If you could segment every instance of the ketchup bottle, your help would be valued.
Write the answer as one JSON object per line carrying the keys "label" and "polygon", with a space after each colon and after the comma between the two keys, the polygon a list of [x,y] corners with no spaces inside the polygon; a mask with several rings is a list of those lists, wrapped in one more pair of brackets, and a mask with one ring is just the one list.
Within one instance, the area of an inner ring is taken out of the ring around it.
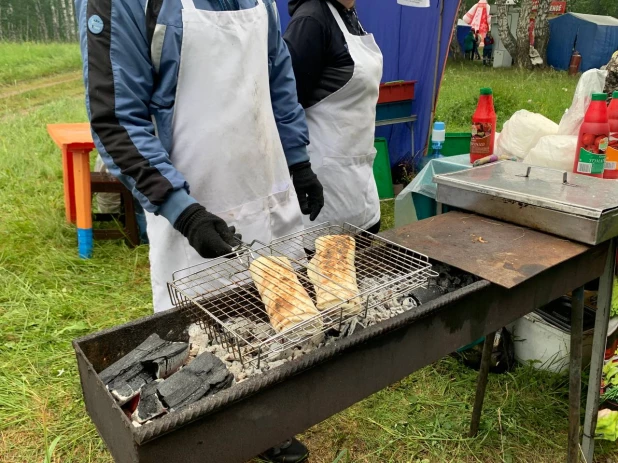
{"label": "ketchup bottle", "polygon": [[494,109],[492,88],[481,88],[480,95],[477,107],[472,119],[472,135],[470,147],[470,162],[472,163],[478,160],[491,155],[494,153],[495,132],[497,117]]}
{"label": "ketchup bottle", "polygon": [[609,132],[608,112],[606,101],[608,96],[604,93],[594,93],[579,132],[577,148],[574,161],[573,172],[580,174],[602,178],[603,176],[606,152],[608,146]]}
{"label": "ketchup bottle", "polygon": [[605,179],[618,179],[618,91],[614,91],[612,96],[612,100],[608,108],[608,115],[610,131],[608,146],[606,152],[605,170],[603,176]]}

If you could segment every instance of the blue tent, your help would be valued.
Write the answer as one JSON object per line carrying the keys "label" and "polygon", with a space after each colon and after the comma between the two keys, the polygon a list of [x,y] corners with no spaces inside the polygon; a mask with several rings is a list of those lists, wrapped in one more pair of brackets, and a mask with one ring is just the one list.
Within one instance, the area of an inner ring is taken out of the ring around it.
{"label": "blue tent", "polygon": [[550,20],[550,38],[547,50],[547,63],[557,69],[566,70],[569,66],[571,56],[574,48],[581,54],[582,58],[580,70],[583,72],[593,68],[599,68],[607,63],[618,48],[618,19],[612,17],[574,13],[569,13]]}
{"label": "blue tent", "polygon": [[[412,105],[412,113],[417,115],[418,119],[414,126],[415,152],[423,151],[428,138],[434,103],[434,90],[436,96],[443,71],[459,2],[448,0],[431,0],[431,6],[427,8],[418,8],[399,5],[396,0],[357,0],[357,8],[360,19],[365,29],[374,34],[384,56],[384,67],[383,82],[402,80],[416,80],[415,99]],[[380,127],[375,135],[388,138],[392,166],[412,161],[410,128],[405,124],[386,127]],[[287,9],[288,0],[276,0],[279,9],[283,30],[290,20]],[[436,57],[438,58],[437,79],[434,79],[436,72]],[[438,42],[440,49],[438,54]]]}

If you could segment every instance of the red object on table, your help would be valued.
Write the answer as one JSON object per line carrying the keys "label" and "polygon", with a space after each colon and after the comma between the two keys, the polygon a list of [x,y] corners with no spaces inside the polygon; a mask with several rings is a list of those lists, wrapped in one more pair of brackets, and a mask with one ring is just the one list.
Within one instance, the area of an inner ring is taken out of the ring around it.
{"label": "red object on table", "polygon": [[496,129],[497,118],[493,102],[493,94],[491,88],[482,88],[477,107],[472,119],[472,133],[470,151],[470,161],[472,164],[476,161],[494,154],[495,135]]}
{"label": "red object on table", "polygon": [[76,223],[78,228],[92,229],[90,171],[90,153],[95,147],[92,137],[89,123],[76,123],[72,124],[48,124],[47,129],[50,136],[62,152],[65,208],[66,220],[71,223]]}
{"label": "red object on table", "polygon": [[608,146],[606,153],[606,160],[604,173],[603,177],[609,179],[618,179],[618,91],[613,92],[612,99],[608,107],[608,116],[610,128],[610,134]]}
{"label": "red object on table", "polygon": [[608,146],[610,129],[609,125],[606,99],[607,101],[607,95],[603,93],[593,93],[592,98],[579,131],[576,153],[574,155],[573,172],[578,174],[591,176],[599,178],[603,177],[605,161],[605,153]]}
{"label": "red object on table", "polygon": [[392,82],[381,84],[379,94],[378,104],[396,102],[410,100],[414,100],[414,90],[416,81],[399,81],[395,82]]}

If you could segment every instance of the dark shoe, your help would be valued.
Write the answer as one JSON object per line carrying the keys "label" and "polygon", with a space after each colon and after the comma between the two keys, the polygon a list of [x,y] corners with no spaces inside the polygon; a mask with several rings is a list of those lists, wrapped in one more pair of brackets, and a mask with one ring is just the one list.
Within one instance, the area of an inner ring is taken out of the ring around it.
{"label": "dark shoe", "polygon": [[296,439],[293,438],[286,441],[279,446],[270,449],[259,457],[269,462],[278,463],[299,463],[305,461],[309,455],[309,451],[306,446]]}

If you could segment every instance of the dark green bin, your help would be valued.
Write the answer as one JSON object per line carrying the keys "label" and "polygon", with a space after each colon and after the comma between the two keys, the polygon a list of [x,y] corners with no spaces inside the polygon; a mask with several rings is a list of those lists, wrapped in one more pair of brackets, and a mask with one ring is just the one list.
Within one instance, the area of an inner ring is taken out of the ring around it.
{"label": "dark green bin", "polygon": [[374,162],[373,169],[379,196],[380,199],[390,199],[394,198],[390,160],[386,138],[379,137],[375,139],[374,145],[377,151],[376,157]]}

